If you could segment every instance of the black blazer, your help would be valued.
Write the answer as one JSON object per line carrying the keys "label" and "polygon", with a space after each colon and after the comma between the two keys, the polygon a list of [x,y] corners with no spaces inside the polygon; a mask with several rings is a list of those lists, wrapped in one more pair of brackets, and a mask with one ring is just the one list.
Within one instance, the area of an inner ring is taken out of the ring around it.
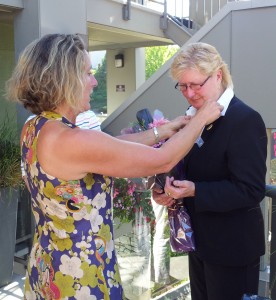
{"label": "black blazer", "polygon": [[264,225],[262,213],[259,205],[265,195],[266,158],[267,152],[267,138],[265,125],[261,117],[258,113],[234,96],[225,115],[221,117],[210,126],[206,126],[202,134],[203,144],[200,148],[196,143],[184,160],[184,175],[186,179],[195,182],[195,197],[183,199],[190,215],[195,235],[195,241],[198,255],[204,260],[210,263],[228,266],[241,266],[252,261],[265,253]]}

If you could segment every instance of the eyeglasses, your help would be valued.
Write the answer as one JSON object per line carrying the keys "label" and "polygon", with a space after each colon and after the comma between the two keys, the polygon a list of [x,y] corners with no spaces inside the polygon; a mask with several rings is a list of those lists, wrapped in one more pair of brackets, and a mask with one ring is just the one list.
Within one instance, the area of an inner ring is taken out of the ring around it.
{"label": "eyeglasses", "polygon": [[201,89],[205,84],[211,76],[208,76],[206,80],[203,83],[199,84],[192,83],[188,85],[189,84],[184,84],[176,83],[175,88],[176,89],[182,92],[186,92],[188,88],[188,87],[194,91],[197,91]]}

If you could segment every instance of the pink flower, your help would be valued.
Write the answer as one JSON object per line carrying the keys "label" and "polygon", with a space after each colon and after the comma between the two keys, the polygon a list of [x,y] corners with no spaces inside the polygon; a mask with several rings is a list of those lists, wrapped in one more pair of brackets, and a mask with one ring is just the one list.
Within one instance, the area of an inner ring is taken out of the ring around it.
{"label": "pink flower", "polygon": [[113,197],[116,198],[119,193],[119,191],[120,190],[116,189],[115,188]]}
{"label": "pink flower", "polygon": [[133,195],[133,193],[135,190],[136,185],[130,185],[129,184],[127,193],[131,196]]}
{"label": "pink flower", "polygon": [[155,110],[153,116],[153,122],[149,124],[149,128],[157,127],[169,122],[169,120],[165,118],[164,117],[163,113],[161,111],[157,110]]}

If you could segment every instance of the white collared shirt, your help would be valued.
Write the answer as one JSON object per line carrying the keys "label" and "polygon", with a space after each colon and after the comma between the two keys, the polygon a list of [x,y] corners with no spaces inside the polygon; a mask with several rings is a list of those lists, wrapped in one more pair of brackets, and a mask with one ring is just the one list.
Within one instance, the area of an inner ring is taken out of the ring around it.
{"label": "white collared shirt", "polygon": [[[218,100],[217,102],[224,107],[223,111],[221,112],[221,116],[224,116],[227,110],[231,100],[233,98],[234,94],[233,89],[231,88],[227,88]],[[190,116],[194,116],[196,114],[197,110],[195,107],[191,106],[187,109],[186,114],[186,115]]]}

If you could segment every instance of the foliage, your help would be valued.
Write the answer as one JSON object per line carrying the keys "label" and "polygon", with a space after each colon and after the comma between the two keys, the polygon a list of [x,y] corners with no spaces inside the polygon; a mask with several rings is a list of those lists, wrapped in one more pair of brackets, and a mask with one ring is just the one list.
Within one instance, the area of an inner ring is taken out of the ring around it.
{"label": "foliage", "polygon": [[106,77],[106,55],[105,55],[95,72],[94,75],[97,81],[98,81],[98,85],[94,90],[91,96],[90,95],[91,101],[91,106],[94,112],[97,113],[102,113],[100,112],[106,113],[107,111],[107,98]]}
{"label": "foliage", "polygon": [[119,219],[121,223],[127,223],[135,221],[135,213],[138,211],[142,211],[145,218],[147,222],[152,222],[155,218],[151,203],[151,192],[148,190],[143,190],[138,189],[136,184],[130,180],[125,178],[114,178],[113,193],[114,191],[113,200],[113,217]]}
{"label": "foliage", "polygon": [[[98,82],[98,87],[94,88],[94,90],[90,98],[91,107],[95,113],[107,113],[107,91],[106,68],[106,54],[98,66],[98,67],[95,71],[94,75]],[[146,80],[154,73],[169,59],[175,54],[179,47],[173,45],[171,46],[163,46],[149,47],[145,48],[145,54],[146,76]]]}
{"label": "foliage", "polygon": [[23,184],[20,165],[21,165],[21,154],[19,137],[17,131],[15,124],[11,120],[7,114],[5,119],[0,125],[0,188],[11,187],[17,187],[22,184]]}
{"label": "foliage", "polygon": [[153,47],[147,47],[146,50],[146,79],[147,79],[151,76],[169,59],[174,55],[179,48],[178,46],[157,46]]}

